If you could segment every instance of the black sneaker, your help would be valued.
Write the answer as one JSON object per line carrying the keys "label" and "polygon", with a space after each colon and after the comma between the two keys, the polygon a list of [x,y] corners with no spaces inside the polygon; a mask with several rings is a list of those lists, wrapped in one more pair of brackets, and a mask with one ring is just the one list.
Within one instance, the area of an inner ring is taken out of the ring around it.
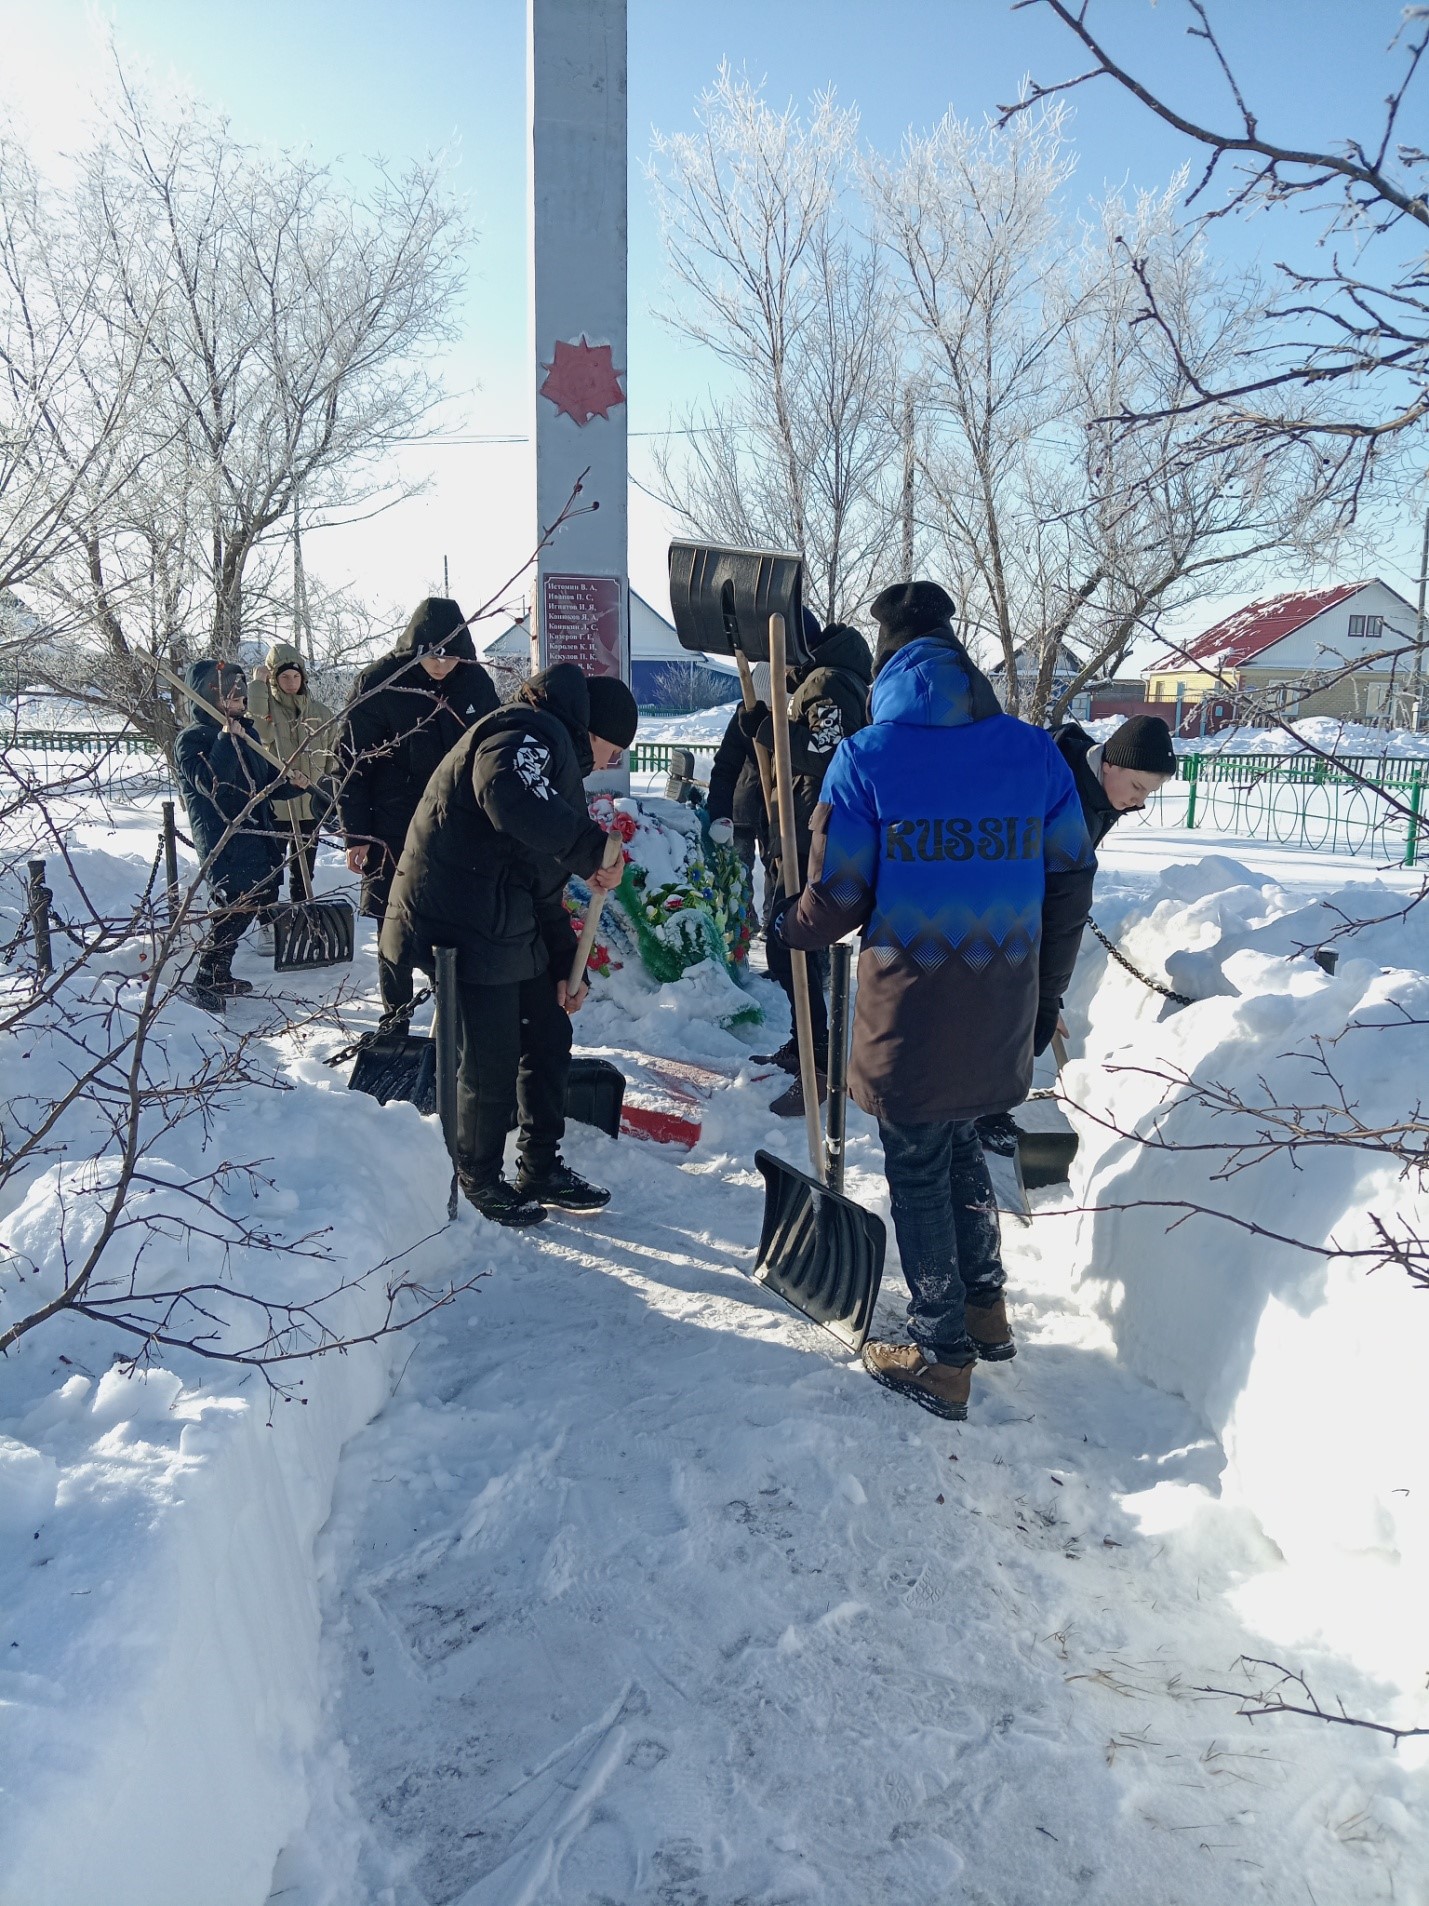
{"label": "black sneaker", "polygon": [[[769,1111],[774,1115],[783,1118],[802,1118],[805,1113],[805,1101],[802,1080],[797,1074],[791,1084],[770,1103]],[[821,1070],[815,1074],[818,1101],[821,1106],[827,1099],[827,1078]]]}
{"label": "black sneaker", "polygon": [[488,1185],[478,1186],[465,1177],[458,1175],[462,1192],[480,1215],[497,1224],[515,1228],[537,1225],[545,1221],[547,1215],[544,1206],[500,1178]]}
{"label": "black sneaker", "polygon": [[751,1055],[755,1064],[771,1065],[797,1076],[799,1069],[799,1060],[796,1039],[792,1036],[774,1053]]}
{"label": "black sneaker", "polygon": [[611,1192],[588,1181],[558,1158],[549,1170],[539,1176],[529,1175],[523,1170],[518,1174],[516,1192],[518,1196],[538,1201],[540,1205],[578,1213],[591,1213],[603,1208],[610,1202]]}
{"label": "black sneaker", "polygon": [[195,980],[182,985],[177,989],[181,995],[200,1008],[218,1016],[223,1016],[225,1004],[224,997],[214,984]]}

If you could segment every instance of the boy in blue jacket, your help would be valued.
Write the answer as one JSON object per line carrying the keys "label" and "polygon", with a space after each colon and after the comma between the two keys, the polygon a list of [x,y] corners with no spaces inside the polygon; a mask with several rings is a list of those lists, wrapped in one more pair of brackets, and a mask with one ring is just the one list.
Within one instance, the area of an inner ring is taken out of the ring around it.
{"label": "boy in blue jacket", "polygon": [[215,905],[189,997],[209,1011],[222,1012],[225,998],[253,991],[252,985],[232,975],[233,956],[247,926],[277,900],[286,839],[269,806],[272,799],[296,799],[311,783],[294,770],[285,779],[249,744],[259,738],[247,715],[247,682],[242,668],[206,657],[188,666],[187,685],[225,715],[222,727],[206,709],[194,705],[192,722],[177,736],[176,772],[194,839]]}
{"label": "boy in blue jacket", "polygon": [[1049,1045],[1090,906],[1094,859],[1071,773],[1049,734],[1008,716],[952,631],[953,602],[938,585],[923,580],[886,589],[871,606],[880,627],[868,726],[844,741],[829,768],[814,817],[810,880],[797,905],[782,910],[774,926],[791,948],[825,947],[856,929],[862,932],[850,1078],[853,1099],[879,1121],[900,1257],[910,1296],[910,1343],[868,1342],[863,1363],[875,1379],[943,1417],[965,1418],[975,1358],[1004,1359],[1016,1353],[1006,1316],[996,1206],[974,1120],[1021,1102],[1030,1087],[1034,1055]]}

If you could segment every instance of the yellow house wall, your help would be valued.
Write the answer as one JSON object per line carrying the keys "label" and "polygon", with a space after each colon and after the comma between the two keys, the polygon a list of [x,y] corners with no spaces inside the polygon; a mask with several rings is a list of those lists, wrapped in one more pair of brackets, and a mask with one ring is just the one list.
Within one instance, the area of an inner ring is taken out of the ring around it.
{"label": "yellow house wall", "polygon": [[[1359,717],[1379,713],[1390,683],[1389,670],[1355,670],[1317,692],[1297,697],[1292,693],[1286,696],[1287,710],[1298,717],[1327,716]],[[1279,671],[1247,669],[1240,672],[1240,686],[1247,695],[1261,695],[1278,688],[1295,689],[1296,677]]]}
{"label": "yellow house wall", "polygon": [[1178,683],[1184,683],[1186,699],[1199,700],[1202,696],[1221,692],[1216,679],[1202,671],[1188,671],[1179,672],[1160,672],[1147,678],[1147,699],[1154,702],[1163,701],[1175,703]]}

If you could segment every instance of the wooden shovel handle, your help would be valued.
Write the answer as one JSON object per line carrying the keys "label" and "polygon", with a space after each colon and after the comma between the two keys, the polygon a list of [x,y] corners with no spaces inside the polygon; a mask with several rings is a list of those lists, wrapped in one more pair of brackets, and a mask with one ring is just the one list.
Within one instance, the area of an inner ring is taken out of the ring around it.
{"label": "wooden shovel handle", "polygon": [[[783,894],[797,898],[803,886],[793,793],[786,670],[786,630],[783,615],[774,614],[769,621],[771,696],[775,750],[775,781],[780,839],[780,875]],[[807,1140],[813,1173],[824,1183],[826,1167],[818,1093],[807,958],[803,951],[790,948],[796,1044],[798,1053]]]}
{"label": "wooden shovel handle", "polygon": [[[142,650],[134,650],[135,658],[154,669],[156,673],[195,705],[211,715],[221,728],[226,728],[229,719],[222,710],[194,689],[156,657]],[[244,743],[286,778],[289,770],[286,764],[259,741],[245,733]]]}
{"label": "wooden shovel handle", "polygon": [[306,902],[312,903],[315,898],[307,857],[307,848],[298,819],[290,805],[289,812],[289,823],[300,881]]}
{"label": "wooden shovel handle", "polygon": [[[584,982],[586,966],[594,945],[601,915],[607,895],[603,889],[592,888],[590,901],[582,928],[568,981],[569,990],[577,991]],[[611,833],[607,838],[602,864],[606,870],[613,870],[623,860],[623,844],[619,834]]]}
{"label": "wooden shovel handle", "polygon": [[[772,824],[774,816],[773,769],[768,750],[757,742],[753,744],[760,780],[766,815]],[[757,706],[757,697],[750,664],[743,651],[735,649],[735,658],[741,683],[742,704],[747,711]]]}

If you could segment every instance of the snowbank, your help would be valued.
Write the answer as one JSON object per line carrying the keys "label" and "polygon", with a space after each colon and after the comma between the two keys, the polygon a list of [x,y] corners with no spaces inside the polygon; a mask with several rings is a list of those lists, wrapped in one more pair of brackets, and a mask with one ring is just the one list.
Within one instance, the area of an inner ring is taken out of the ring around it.
{"label": "snowbank", "polygon": [[[1429,1204],[1418,1178],[1367,1138],[1364,1149],[1301,1143],[1293,1150],[1263,1148],[1262,1136],[1284,1130],[1280,1107],[1308,1107],[1300,1123],[1314,1131],[1362,1125],[1369,1133],[1413,1122],[1426,1070],[1425,1023],[1429,1018],[1429,919],[1389,889],[1370,882],[1312,903],[1215,855],[1194,865],[1169,867],[1149,897],[1099,897],[1098,919],[1136,963],[1199,1002],[1178,1012],[1090,946],[1067,1004],[1078,1055],[1063,1079],[1083,1133],[1071,1201],[1084,1208],[1071,1257],[1129,1364],[1156,1384],[1187,1398],[1226,1447],[1229,1479],[1290,1565],[1255,1584],[1253,1619],[1292,1640],[1319,1636],[1400,1691],[1422,1684],[1422,1584],[1429,1557],[1429,1463],[1423,1379],[1429,1308],[1403,1269],[1361,1257],[1324,1256],[1322,1247],[1372,1254],[1380,1226],[1426,1235]],[[1336,939],[1337,972],[1325,973],[1312,956],[1346,921],[1387,917]]]}
{"label": "snowbank", "polygon": [[1338,755],[1381,757],[1429,756],[1429,733],[1372,726],[1323,715],[1290,724],[1294,735],[1279,729],[1236,727],[1184,745],[1190,750],[1209,753],[1247,753],[1284,754],[1297,752],[1300,744]]}
{"label": "snowbank", "polygon": [[696,712],[663,716],[641,715],[637,742],[658,744],[665,743],[690,745],[702,750],[714,750],[723,737],[731,718],[742,704],[736,699],[716,707]]}
{"label": "snowbank", "polygon": [[[1177,753],[1290,755],[1311,748],[1339,756],[1381,758],[1429,757],[1429,731],[1378,727],[1324,715],[1289,724],[1289,729],[1239,726],[1223,730],[1210,736],[1176,740]],[[1112,716],[1080,724],[1097,740],[1106,741],[1123,723],[1124,717]]]}
{"label": "snowbank", "polygon": [[[117,1362],[136,1340],[70,1314],[39,1325],[0,1362],[0,1604],[6,1616],[0,1674],[0,1901],[5,1906],[254,1906],[266,1896],[276,1855],[308,1811],[305,1759],[318,1721],[319,1606],[312,1547],[327,1515],[341,1445],[378,1410],[389,1392],[387,1341],[288,1368],[294,1400],[274,1401],[259,1374],[156,1345],[147,1368],[127,1374]],[[261,1004],[235,1006],[225,1027],[176,999],[165,1008],[148,1053],[151,1078],[181,1082],[222,1064],[246,1029],[267,1080],[217,1091],[209,1120],[153,1121],[129,1215],[144,1227],[117,1231],[100,1271],[103,1297],[205,1281],[225,1287],[209,1300],[220,1331],[238,1329],[244,1291],[318,1304],[332,1331],[354,1337],[382,1325],[391,1271],[332,1297],[336,1285],[404,1252],[399,1272],[441,1284],[474,1234],[420,1244],[443,1220],[447,1176],[437,1136],[408,1108],[381,1109],[342,1090],[340,1077],[261,1032]],[[68,1116],[31,1172],[12,1177],[1,1205],[0,1328],[35,1309],[94,1235],[105,1171],[103,1109],[88,1095]],[[144,986],[144,948],[131,943],[75,979],[46,1020],[0,1046],[0,1102],[9,1128],[57,1097],[96,998],[132,1002]],[[140,862],[88,852],[79,857],[91,891],[131,901],[147,870]],[[181,1187],[228,1161],[209,1210],[193,1207]],[[74,901],[57,878],[62,913]]]}

